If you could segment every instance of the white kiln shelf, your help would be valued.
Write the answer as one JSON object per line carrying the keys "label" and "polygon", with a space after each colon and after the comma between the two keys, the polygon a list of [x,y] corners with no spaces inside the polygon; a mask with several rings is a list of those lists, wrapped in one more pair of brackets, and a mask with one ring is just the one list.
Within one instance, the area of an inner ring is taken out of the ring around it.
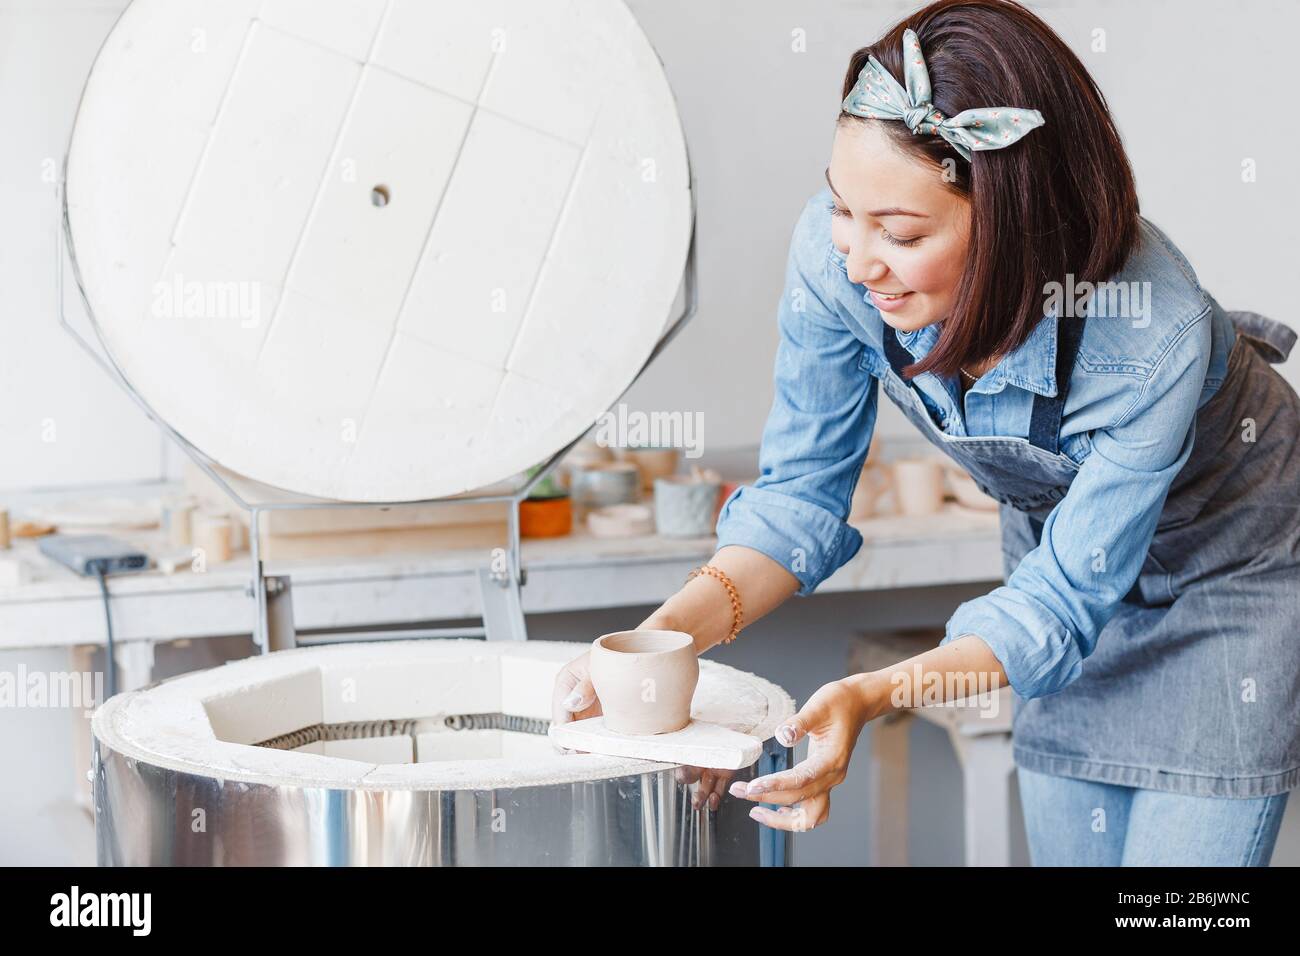
{"label": "white kiln shelf", "polygon": [[760,757],[763,741],[749,734],[738,732],[710,722],[694,719],[680,731],[654,735],[626,735],[611,730],[605,726],[604,717],[595,717],[562,725],[551,724],[549,735],[558,745],[577,751],[614,756],[653,760],[696,767],[738,770],[751,765]]}
{"label": "white kiln shelf", "polygon": [[690,187],[685,145],[670,89],[651,45],[621,0],[221,0],[133,0],[105,42],[83,91],[67,160],[67,229],[79,281],[102,342],[130,385],[164,422],[216,463],[265,484],[320,498],[364,502],[426,500],[480,488],[545,460],[588,428],[630,384],[657,343],[682,279],[691,232]]}

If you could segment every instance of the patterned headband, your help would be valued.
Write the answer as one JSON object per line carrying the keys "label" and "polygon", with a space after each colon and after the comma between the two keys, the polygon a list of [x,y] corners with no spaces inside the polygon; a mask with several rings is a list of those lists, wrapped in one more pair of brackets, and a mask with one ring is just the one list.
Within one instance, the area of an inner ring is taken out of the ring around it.
{"label": "patterned headband", "polygon": [[906,89],[901,86],[872,54],[862,69],[854,86],[841,105],[843,110],[854,115],[887,120],[902,120],[913,133],[937,134],[950,143],[968,162],[972,151],[998,149],[1015,143],[1031,130],[1046,123],[1038,110],[1007,107],[984,107],[965,110],[947,119],[931,103],[931,84],[917,35],[909,27],[903,34],[903,55]]}

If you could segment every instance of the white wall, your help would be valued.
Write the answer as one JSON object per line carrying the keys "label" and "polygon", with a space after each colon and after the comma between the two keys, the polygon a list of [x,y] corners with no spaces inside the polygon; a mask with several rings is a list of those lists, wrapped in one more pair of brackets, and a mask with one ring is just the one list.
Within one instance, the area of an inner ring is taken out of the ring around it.
{"label": "white wall", "polygon": [[[68,486],[157,478],[162,468],[163,446],[160,434],[58,326],[55,272],[57,182],[80,90],[96,50],[124,5],[120,0],[0,0],[0,125],[4,138],[0,159],[0,491],[26,487]],[[68,302],[73,309],[80,305],[73,286]]]}

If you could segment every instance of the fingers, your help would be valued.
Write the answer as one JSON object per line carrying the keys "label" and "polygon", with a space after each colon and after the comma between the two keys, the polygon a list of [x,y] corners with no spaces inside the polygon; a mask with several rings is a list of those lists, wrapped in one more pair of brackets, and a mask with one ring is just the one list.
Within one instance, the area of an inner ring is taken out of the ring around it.
{"label": "fingers", "polygon": [[692,796],[692,807],[697,810],[706,805],[713,811],[717,811],[721,804],[722,795],[728,784],[734,776],[734,772],[726,770],[699,768],[699,782]]}
{"label": "fingers", "polygon": [[841,709],[844,701],[845,693],[837,681],[824,686],[808,700],[798,712],[778,726],[774,736],[782,746],[791,747],[813,732],[825,730],[828,724],[833,723]]}
{"label": "fingers", "polygon": [[601,711],[594,689],[589,678],[586,663],[586,654],[569,663],[557,676],[553,691],[552,722],[558,724],[600,715]]}
{"label": "fingers", "polygon": [[775,735],[778,742],[785,747],[792,747],[807,735],[807,730],[801,715],[796,714],[777,728]]}
{"label": "fingers", "polygon": [[681,765],[676,768],[675,775],[675,781],[680,784],[693,784],[700,780],[703,772],[702,768]]}
{"label": "fingers", "polygon": [[828,763],[823,758],[811,756],[789,770],[756,778],[750,782],[738,781],[730,786],[729,793],[733,796],[754,801],[782,805],[791,805],[823,793],[842,782],[845,776],[843,770]]}
{"label": "fingers", "polygon": [[777,811],[759,805],[751,809],[750,814],[751,818],[770,828],[792,832],[803,832],[825,823],[829,818],[829,794],[823,793],[808,799],[793,807],[780,807]]}

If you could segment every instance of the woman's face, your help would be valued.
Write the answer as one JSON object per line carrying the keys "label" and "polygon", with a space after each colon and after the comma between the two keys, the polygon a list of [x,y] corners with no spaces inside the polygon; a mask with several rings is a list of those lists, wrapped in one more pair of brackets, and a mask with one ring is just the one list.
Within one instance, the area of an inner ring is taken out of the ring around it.
{"label": "woman's face", "polygon": [[[827,177],[835,200],[831,239],[845,257],[848,279],[866,287],[886,323],[903,332],[913,331],[942,320],[952,311],[958,281],[965,264],[970,221],[970,202],[955,194],[942,180],[942,169],[920,163],[899,151],[881,130],[881,120],[837,124]],[[906,293],[892,302],[882,295]]]}

